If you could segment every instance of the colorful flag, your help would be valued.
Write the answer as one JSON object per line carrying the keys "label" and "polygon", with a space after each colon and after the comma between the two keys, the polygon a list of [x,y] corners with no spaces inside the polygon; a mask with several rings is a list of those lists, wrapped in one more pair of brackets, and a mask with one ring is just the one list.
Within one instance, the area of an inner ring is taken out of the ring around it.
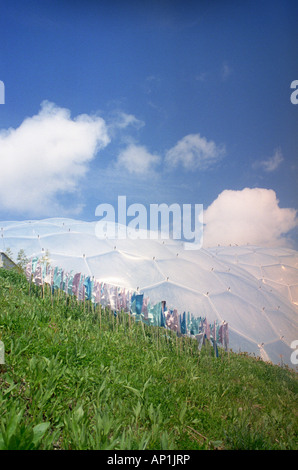
{"label": "colorful flag", "polygon": [[154,305],[150,305],[150,299],[142,294],[137,293],[118,287],[91,279],[90,277],[80,273],[73,274],[64,272],[62,268],[46,266],[47,265],[36,257],[27,263],[25,271],[26,277],[29,281],[33,277],[33,282],[38,285],[45,283],[52,285],[52,291],[63,288],[69,295],[73,294],[80,300],[91,299],[92,302],[99,303],[104,306],[109,305],[114,314],[119,310],[123,309],[136,315],[138,319],[155,326],[161,326],[185,335],[190,334],[196,337],[198,341],[199,350],[207,337],[212,342],[216,356],[218,357],[218,351],[217,344],[221,344],[227,351],[229,340],[228,324],[224,321],[220,326],[216,320],[210,325],[205,317],[195,317],[189,312],[184,312],[181,316],[176,309],[172,310],[166,308],[166,301],[161,301]]}
{"label": "colorful flag", "polygon": [[177,309],[175,309],[173,310],[174,324],[174,331],[177,331],[175,332],[180,333],[180,326],[179,315]]}
{"label": "colorful flag", "polygon": [[115,310],[116,308],[117,289],[115,286],[111,285],[108,288],[108,304],[112,310]]}
{"label": "colorful flag", "polygon": [[92,291],[92,287],[91,280],[89,276],[88,275],[84,281],[85,293],[85,297],[87,300],[91,300]]}
{"label": "colorful flag", "polygon": [[38,262],[38,258],[36,257],[32,259],[32,273],[34,273]]}
{"label": "colorful flag", "polygon": [[38,262],[35,269],[34,274],[33,280],[36,285],[42,285],[43,283],[42,266],[40,262]]}
{"label": "colorful flag", "polygon": [[150,322],[153,326],[159,326],[160,322],[161,306],[161,301],[153,306],[150,305],[149,309],[148,310],[148,318]]}
{"label": "colorful flag", "polygon": [[79,284],[77,296],[78,300],[79,300],[83,301],[85,297],[85,286],[84,288],[85,275],[81,275]]}
{"label": "colorful flag", "polygon": [[229,340],[228,323],[224,322],[224,324],[222,326],[222,344],[226,352],[228,350]]}
{"label": "colorful flag", "polygon": [[80,283],[81,273],[76,273],[73,278],[72,287],[72,292],[77,298],[78,294],[79,285]]}
{"label": "colorful flag", "polygon": [[182,318],[180,314],[180,328],[181,334],[186,334],[186,315],[184,311]]}
{"label": "colorful flag", "polygon": [[73,291],[72,292],[73,280],[74,277],[71,272],[68,277],[67,291],[68,295],[72,295]]}
{"label": "colorful flag", "polygon": [[208,340],[210,340],[210,326],[207,320],[207,319],[206,317],[203,321],[203,329],[205,333]]}
{"label": "colorful flag", "polygon": [[197,340],[198,344],[198,349],[201,350],[204,340],[204,338],[205,334],[202,332],[196,335],[195,336]]}
{"label": "colorful flag", "polygon": [[142,310],[143,302],[143,294],[140,294],[135,296],[135,302],[136,302],[135,304],[136,314],[140,315]]}
{"label": "colorful flag", "polygon": [[46,271],[44,279],[44,283],[51,285],[52,285],[52,270],[50,266],[49,265],[46,269]]}
{"label": "colorful flag", "polygon": [[28,281],[31,281],[32,269],[32,260],[31,260],[27,263],[25,271],[26,277]]}
{"label": "colorful flag", "polygon": [[53,281],[53,285],[54,289],[60,289],[62,280],[62,274],[63,272],[61,268],[59,270],[56,266],[55,268]]}
{"label": "colorful flag", "polygon": [[93,291],[93,300],[95,304],[99,304],[101,300],[101,283],[99,281],[95,281]]}

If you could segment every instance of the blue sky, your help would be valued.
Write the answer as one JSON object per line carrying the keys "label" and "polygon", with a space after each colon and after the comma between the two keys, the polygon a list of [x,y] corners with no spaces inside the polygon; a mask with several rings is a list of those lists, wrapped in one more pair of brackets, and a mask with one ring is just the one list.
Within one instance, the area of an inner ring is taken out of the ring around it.
{"label": "blue sky", "polygon": [[[0,165],[2,176],[0,192],[0,220],[16,220],[57,216],[94,220],[96,206],[101,203],[117,203],[118,195],[126,195],[128,203],[204,204],[210,229],[221,231],[222,224],[214,225],[214,219],[231,220],[225,228],[233,243],[238,240],[236,226],[252,225],[256,214],[256,220],[266,221],[260,241],[277,242],[285,233],[297,237],[297,190],[298,106],[291,103],[291,82],[298,79],[297,2],[291,1],[117,1],[23,1],[11,0],[0,5],[0,79],[5,83],[5,104],[0,106]],[[250,242],[258,242],[257,228],[251,235]],[[268,230],[275,233],[269,239]]]}

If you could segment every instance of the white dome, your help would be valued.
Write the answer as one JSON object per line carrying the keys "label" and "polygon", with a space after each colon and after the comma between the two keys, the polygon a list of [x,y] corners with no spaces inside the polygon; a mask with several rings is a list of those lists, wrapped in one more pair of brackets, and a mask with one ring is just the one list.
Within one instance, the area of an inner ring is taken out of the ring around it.
{"label": "white dome", "polygon": [[44,255],[47,249],[50,254],[51,263],[66,270],[94,276],[97,280],[145,293],[153,304],[165,299],[169,308],[176,308],[179,313],[190,312],[195,316],[206,316],[208,321],[225,320],[229,325],[230,347],[235,351],[246,351],[276,363],[282,362],[293,367],[290,359],[292,354],[291,341],[298,339],[298,252],[287,248],[268,248],[253,246],[225,246],[196,250],[185,250],[183,243],[174,240],[130,239],[98,239],[95,233],[96,222],[87,222],[58,218],[38,221],[0,222],[0,250],[4,251],[9,247],[16,257],[19,249],[24,249],[27,257]]}

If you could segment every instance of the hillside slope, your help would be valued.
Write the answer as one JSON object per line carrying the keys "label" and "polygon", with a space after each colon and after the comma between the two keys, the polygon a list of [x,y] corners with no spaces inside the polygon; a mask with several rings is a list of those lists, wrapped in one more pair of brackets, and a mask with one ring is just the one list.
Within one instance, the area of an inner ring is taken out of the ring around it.
{"label": "hillside slope", "polygon": [[133,323],[127,314],[113,315],[109,310],[95,309],[90,303],[80,304],[58,292],[53,298],[49,290],[28,284],[23,275],[1,269],[0,274],[0,333],[5,349],[5,364],[0,365],[1,400],[0,405],[0,448],[5,449],[163,449],[297,449],[297,431],[298,387],[297,374],[292,370],[266,363],[244,354],[227,353],[221,350],[218,358],[214,357],[213,349],[206,346],[199,353],[196,342],[158,328],[148,327],[142,323]]}

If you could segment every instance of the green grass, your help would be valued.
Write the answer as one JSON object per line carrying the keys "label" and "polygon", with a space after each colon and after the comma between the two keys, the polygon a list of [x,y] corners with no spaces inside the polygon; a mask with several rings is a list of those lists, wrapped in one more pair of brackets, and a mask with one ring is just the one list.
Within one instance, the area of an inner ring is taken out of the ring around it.
{"label": "green grass", "polygon": [[90,303],[78,304],[75,299],[56,292],[52,299],[49,290],[32,285],[30,289],[25,277],[18,273],[0,269],[0,335],[5,347],[5,364],[0,367],[0,449],[94,449],[159,450],[226,449],[297,449],[297,374],[289,369],[262,362],[253,357],[220,351],[219,358],[214,357],[213,348],[206,347],[199,353],[196,343],[189,338],[180,338],[162,328],[154,328],[132,320],[127,314],[121,313],[116,317],[107,309],[94,308]]}

